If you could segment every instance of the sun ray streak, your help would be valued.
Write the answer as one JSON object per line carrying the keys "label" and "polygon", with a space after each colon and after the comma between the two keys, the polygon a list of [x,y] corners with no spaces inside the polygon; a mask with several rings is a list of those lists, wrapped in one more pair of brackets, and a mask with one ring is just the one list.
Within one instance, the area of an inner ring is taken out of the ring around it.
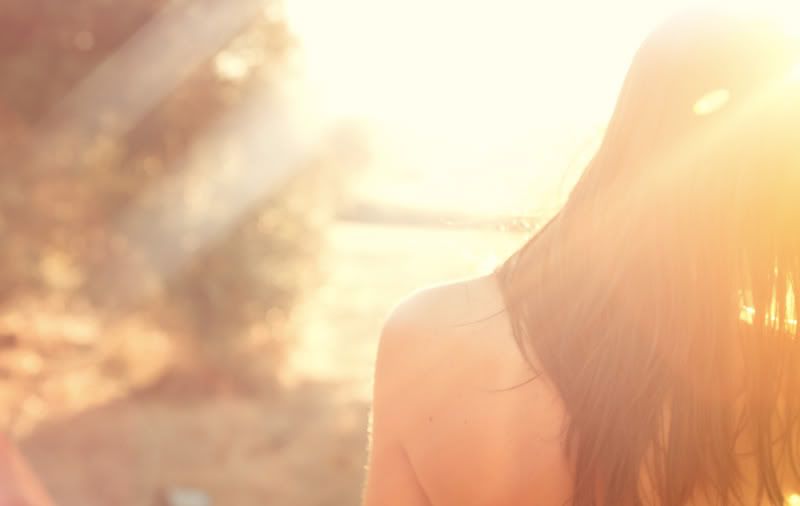
{"label": "sun ray streak", "polygon": [[[297,101],[271,91],[266,91],[246,102],[229,114],[194,144],[169,177],[162,181],[133,204],[118,221],[115,227],[133,249],[142,253],[159,282],[166,281],[186,267],[195,255],[214,244],[252,208],[273,192],[313,155],[324,139],[328,126],[322,122],[315,122],[306,115]],[[144,280],[136,278],[123,262],[107,264],[103,278],[115,280],[109,296],[128,304],[147,297],[152,287]],[[209,206],[213,206],[213,213],[207,212]],[[235,137],[235,148],[230,147]]]}
{"label": "sun ray streak", "polygon": [[192,2],[172,2],[101,64],[50,111],[38,127],[32,155],[29,164],[35,167],[63,167],[62,155],[66,151],[79,152],[84,144],[101,132],[106,135],[119,135],[131,128],[181,82],[194,69],[216,52],[251,20],[262,12],[263,4],[255,0],[229,2],[217,2],[209,0],[196,0]]}

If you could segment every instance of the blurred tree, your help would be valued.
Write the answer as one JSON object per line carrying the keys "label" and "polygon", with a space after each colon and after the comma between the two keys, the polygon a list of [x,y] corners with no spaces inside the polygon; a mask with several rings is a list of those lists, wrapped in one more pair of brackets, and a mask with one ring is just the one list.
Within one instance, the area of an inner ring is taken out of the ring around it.
{"label": "blurred tree", "polygon": [[[4,0],[0,26],[0,210],[0,309],[26,297],[55,297],[67,303],[87,300],[107,319],[145,308],[189,343],[217,342],[248,333],[276,308],[287,311],[293,295],[312,270],[319,223],[340,179],[326,150],[300,164],[295,174],[269,184],[274,191],[250,194],[249,203],[234,214],[224,207],[238,198],[219,186],[197,202],[185,172],[194,170],[225,182],[271,169],[261,166],[268,153],[257,159],[247,155],[253,137],[240,139],[234,123],[217,135],[230,113],[246,111],[255,98],[278,89],[289,65],[292,43],[277,5],[255,0],[75,0]],[[220,153],[193,152],[211,136]],[[160,188],[179,185],[170,198],[158,200]],[[164,269],[164,257],[177,259],[180,264]],[[220,228],[209,236],[204,226]],[[135,235],[144,226],[148,233]]]}

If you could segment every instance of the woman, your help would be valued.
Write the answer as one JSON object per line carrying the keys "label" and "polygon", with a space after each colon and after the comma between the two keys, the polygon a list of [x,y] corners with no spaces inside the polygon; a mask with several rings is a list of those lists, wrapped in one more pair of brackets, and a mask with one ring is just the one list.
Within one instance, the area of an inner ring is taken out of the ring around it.
{"label": "woman", "polygon": [[800,505],[800,457],[800,345],[796,291],[800,276],[800,57],[797,41],[771,22],[728,14],[695,13],[670,20],[648,38],[636,55],[603,142],[560,212],[491,275],[418,291],[402,302],[385,323],[377,358],[371,446],[364,502],[369,506],[410,505],[607,505]]}

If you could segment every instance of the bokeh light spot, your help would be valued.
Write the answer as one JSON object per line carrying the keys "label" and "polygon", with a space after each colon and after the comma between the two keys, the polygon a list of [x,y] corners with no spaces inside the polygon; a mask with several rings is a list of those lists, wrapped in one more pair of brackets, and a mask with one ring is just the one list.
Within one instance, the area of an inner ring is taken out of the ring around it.
{"label": "bokeh light spot", "polygon": [[699,116],[705,116],[717,112],[729,102],[731,95],[728,89],[718,89],[708,93],[700,98],[694,105],[693,109],[695,114]]}
{"label": "bokeh light spot", "polygon": [[223,51],[216,56],[214,60],[214,65],[216,73],[223,79],[233,81],[240,81],[247,77],[250,72],[250,66],[246,60],[240,56],[230,51]]}

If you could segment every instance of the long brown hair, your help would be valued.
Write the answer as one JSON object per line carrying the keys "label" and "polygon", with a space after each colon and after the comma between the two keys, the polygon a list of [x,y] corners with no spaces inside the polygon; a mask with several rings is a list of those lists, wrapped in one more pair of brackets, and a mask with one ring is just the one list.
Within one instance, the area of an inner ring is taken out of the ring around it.
{"label": "long brown hair", "polygon": [[636,54],[602,144],[559,213],[496,270],[519,347],[535,371],[556,385],[568,412],[565,450],[574,464],[574,506],[683,505],[701,492],[711,504],[784,504],[786,480],[800,480],[800,341],[797,324],[800,269],[800,85],[792,76],[800,61],[797,43],[774,22],[730,14],[696,12],[671,19],[652,34]]}

